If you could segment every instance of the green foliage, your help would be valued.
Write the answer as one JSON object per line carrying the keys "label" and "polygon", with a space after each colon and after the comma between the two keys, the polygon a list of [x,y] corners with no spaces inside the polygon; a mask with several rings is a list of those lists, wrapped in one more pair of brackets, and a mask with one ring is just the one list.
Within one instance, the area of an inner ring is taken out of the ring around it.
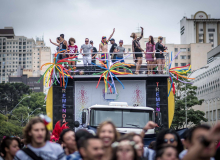
{"label": "green foliage", "polygon": [[[187,124],[191,123],[192,124],[196,125],[200,124],[201,121],[206,121],[208,120],[204,117],[205,113],[199,110],[197,110],[195,111],[192,107],[196,105],[200,105],[202,104],[204,100],[200,100],[196,97],[196,93],[197,87],[190,84],[186,84],[186,90],[185,88],[185,84],[176,80],[174,80],[175,86],[176,86],[175,105],[175,109],[173,121],[171,127],[172,128],[176,129],[183,128],[185,124],[186,116],[186,109],[187,107]],[[186,93],[186,108],[185,106],[185,92]],[[176,96],[178,91],[179,95],[180,96]]]}
{"label": "green foliage", "polygon": [[6,116],[2,114],[0,114],[0,138],[2,138],[2,137],[7,135],[8,136],[16,135],[21,136],[22,132],[22,130],[23,128],[13,123],[9,122],[7,122],[7,116]]}
{"label": "green foliage", "polygon": [[22,83],[0,83],[0,110],[5,110],[6,106],[8,111],[12,110],[12,108],[18,104],[21,98],[26,94],[30,94],[32,91],[28,88],[30,87]]}

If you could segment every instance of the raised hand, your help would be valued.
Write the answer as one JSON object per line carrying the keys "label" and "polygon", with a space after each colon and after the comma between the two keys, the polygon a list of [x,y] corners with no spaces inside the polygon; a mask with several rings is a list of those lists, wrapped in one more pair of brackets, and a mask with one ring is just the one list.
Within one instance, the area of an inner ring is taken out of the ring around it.
{"label": "raised hand", "polygon": [[141,27],[139,27],[143,30],[145,28]]}
{"label": "raised hand", "polygon": [[143,129],[146,130],[150,129],[154,129],[155,127],[159,127],[157,124],[152,121],[149,121],[145,126]]}

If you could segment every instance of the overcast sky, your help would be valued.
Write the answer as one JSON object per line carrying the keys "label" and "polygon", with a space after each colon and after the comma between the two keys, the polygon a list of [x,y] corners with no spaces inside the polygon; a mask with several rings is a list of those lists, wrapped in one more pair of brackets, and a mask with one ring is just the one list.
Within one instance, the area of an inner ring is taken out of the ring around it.
{"label": "overcast sky", "polygon": [[131,42],[130,34],[137,31],[138,24],[144,28],[144,37],[151,35],[155,37],[162,36],[167,38],[167,43],[180,43],[180,20],[185,16],[190,17],[198,11],[204,11],[213,18],[220,18],[220,0],[111,0],[107,1],[101,0],[0,0],[0,28],[4,28],[6,26],[13,26],[17,36],[25,36],[29,38],[36,38],[44,35],[45,44],[51,47],[53,52],[56,48],[48,42],[50,37],[54,42],[61,32],[65,34],[65,38],[67,41],[70,37],[74,37],[78,46],[82,45],[86,37],[93,41],[97,48],[102,36],[110,36],[114,27],[116,30],[113,38],[115,38],[117,43],[120,39],[124,40],[124,44],[130,44]]}

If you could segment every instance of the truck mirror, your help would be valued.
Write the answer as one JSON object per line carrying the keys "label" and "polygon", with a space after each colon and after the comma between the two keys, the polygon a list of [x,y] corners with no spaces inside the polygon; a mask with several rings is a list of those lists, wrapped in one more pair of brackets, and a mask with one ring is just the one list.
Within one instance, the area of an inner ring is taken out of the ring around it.
{"label": "truck mirror", "polygon": [[79,121],[75,121],[74,123],[74,127],[78,128],[80,124]]}
{"label": "truck mirror", "polygon": [[86,122],[86,112],[82,112],[82,124],[85,124]]}

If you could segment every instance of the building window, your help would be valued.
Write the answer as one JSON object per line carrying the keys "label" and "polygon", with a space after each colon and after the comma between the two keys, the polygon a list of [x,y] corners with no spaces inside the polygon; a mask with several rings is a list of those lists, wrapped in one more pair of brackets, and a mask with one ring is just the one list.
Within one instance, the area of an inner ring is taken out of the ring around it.
{"label": "building window", "polygon": [[186,63],[181,63],[181,66],[186,66]]}
{"label": "building window", "polygon": [[180,59],[186,59],[186,55],[180,55]]}
{"label": "building window", "polygon": [[178,67],[178,63],[175,63],[175,67]]}
{"label": "building window", "polygon": [[199,43],[203,43],[203,39],[199,39]]}
{"label": "building window", "polygon": [[131,50],[131,48],[128,48],[128,52],[132,51]]}
{"label": "building window", "polygon": [[200,29],[201,32],[203,32],[203,29]]}
{"label": "building window", "polygon": [[199,38],[202,39],[203,39],[203,34],[199,34]]}
{"label": "building window", "polygon": [[214,28],[210,28],[209,30],[208,28],[208,32],[215,32],[215,29]]}
{"label": "building window", "polygon": [[175,59],[178,59],[178,57],[177,55]]}
{"label": "building window", "polygon": [[178,48],[175,48],[175,52],[178,52]]}
{"label": "building window", "polygon": [[181,53],[182,52],[186,52],[187,51],[186,48],[180,48]]}
{"label": "building window", "polygon": [[192,58],[190,57],[192,56],[188,55],[188,59]]}

